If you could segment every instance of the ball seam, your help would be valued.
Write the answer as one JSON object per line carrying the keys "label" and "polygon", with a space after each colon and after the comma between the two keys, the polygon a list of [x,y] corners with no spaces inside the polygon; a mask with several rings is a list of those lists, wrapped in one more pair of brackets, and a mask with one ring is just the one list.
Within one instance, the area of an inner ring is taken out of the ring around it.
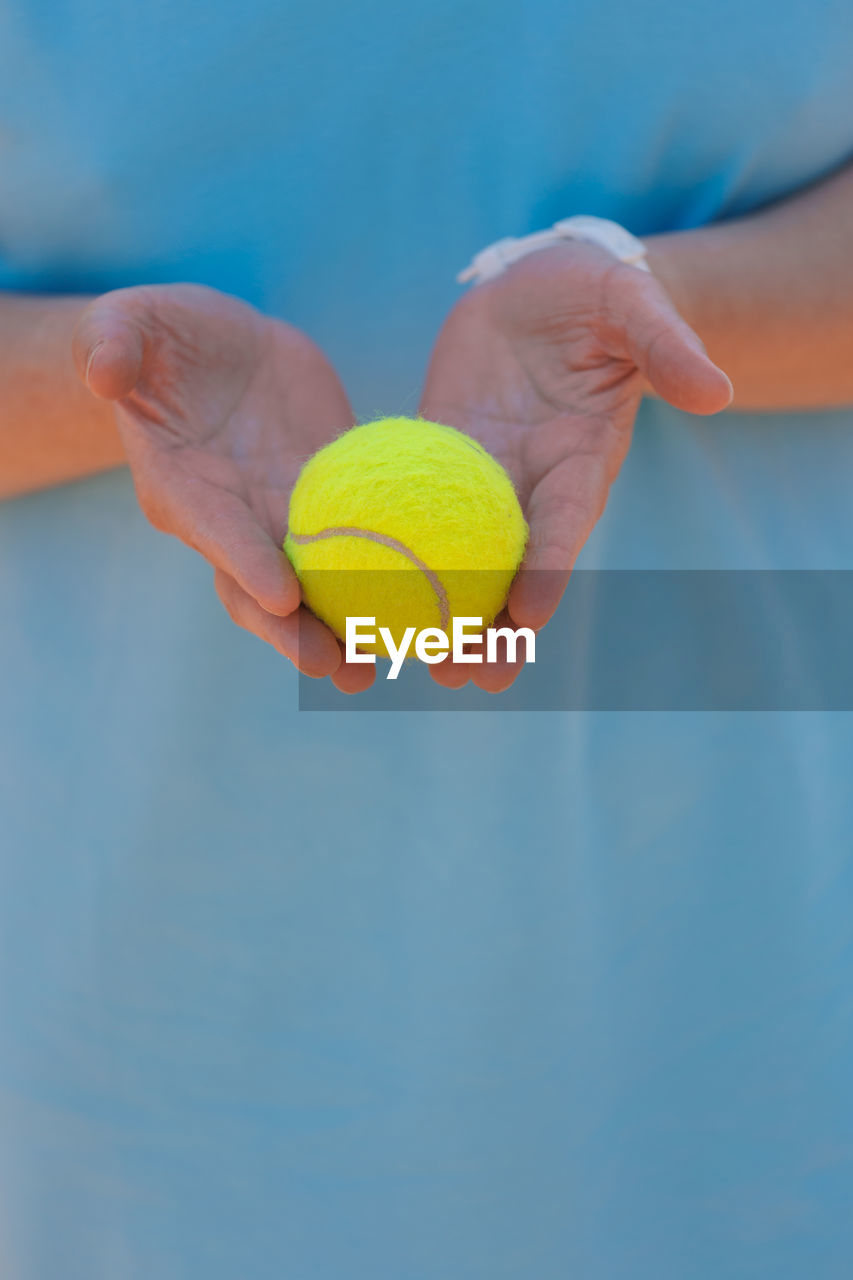
{"label": "ball seam", "polygon": [[439,608],[441,629],[446,631],[449,621],[449,604],[446,591],[438,575],[427,565],[404,543],[394,538],[368,529],[342,526],[328,528],[314,534],[300,534],[290,533],[291,540],[298,545],[305,545],[318,541],[336,537],[358,537],[383,545],[403,555],[426,577],[435,595]]}

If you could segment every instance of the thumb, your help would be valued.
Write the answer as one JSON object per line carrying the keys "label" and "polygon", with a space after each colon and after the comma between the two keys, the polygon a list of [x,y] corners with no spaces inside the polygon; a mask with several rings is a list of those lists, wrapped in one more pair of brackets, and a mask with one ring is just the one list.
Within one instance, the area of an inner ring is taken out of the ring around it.
{"label": "thumb", "polygon": [[91,392],[100,399],[118,400],[128,396],[138,384],[142,371],[145,352],[144,330],[140,317],[130,315],[121,304],[118,295],[127,292],[123,290],[98,297],[85,308],[79,317],[72,336],[72,353],[78,376]]}
{"label": "thumb", "polygon": [[625,335],[629,355],[655,392],[675,407],[696,414],[714,414],[726,408],[732,402],[733,388],[728,376],[710,360],[699,337],[684,320],[658,283],[651,277],[643,281],[641,293],[629,310],[625,320]]}

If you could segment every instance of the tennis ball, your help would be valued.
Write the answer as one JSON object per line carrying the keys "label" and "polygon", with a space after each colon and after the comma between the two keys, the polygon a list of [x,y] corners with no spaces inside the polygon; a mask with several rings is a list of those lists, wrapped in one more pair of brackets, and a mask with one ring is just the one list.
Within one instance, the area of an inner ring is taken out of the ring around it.
{"label": "tennis ball", "polygon": [[302,469],[291,496],[285,550],[300,580],[304,602],[343,640],[347,617],[375,617],[377,642],[364,650],[389,656],[378,629],[387,626],[398,646],[407,628],[439,628],[450,635],[453,617],[480,617],[487,628],[502,607],[525,549],[528,530],[511,481],[502,466],[476,441],[456,429],[419,418],[391,417],[354,427],[317,452]]}

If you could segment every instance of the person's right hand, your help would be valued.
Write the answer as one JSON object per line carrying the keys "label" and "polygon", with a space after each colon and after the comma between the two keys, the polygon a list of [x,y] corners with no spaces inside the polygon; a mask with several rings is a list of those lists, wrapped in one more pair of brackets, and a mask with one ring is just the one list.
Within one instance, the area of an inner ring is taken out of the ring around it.
{"label": "person's right hand", "polygon": [[201,553],[214,567],[217,592],[233,620],[271,644],[311,676],[332,675],[339,687],[362,687],[365,667],[346,668],[339,641],[300,604],[299,584],[281,547],[287,526],[289,495],[303,462],[328,440],[354,424],[346,393],[326,357],[311,339],[288,324],[265,316],[239,299],[197,284],[127,287],[96,297],[80,316],[72,343],[79,376],[96,396],[115,402],[118,425],[142,510],[156,528],[176,536]]}

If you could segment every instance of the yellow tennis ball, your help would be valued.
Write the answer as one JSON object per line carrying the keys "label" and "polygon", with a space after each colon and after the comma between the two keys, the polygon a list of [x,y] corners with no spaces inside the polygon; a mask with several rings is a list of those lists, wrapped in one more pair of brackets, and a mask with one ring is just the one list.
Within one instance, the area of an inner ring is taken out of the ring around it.
{"label": "yellow tennis ball", "polygon": [[343,640],[348,617],[375,617],[377,644],[358,647],[389,656],[378,629],[387,626],[398,646],[407,628],[438,628],[449,634],[455,617],[477,617],[488,627],[502,607],[524,552],[528,531],[512,482],[504,469],[479,443],[457,429],[420,419],[393,417],[354,427],[317,452],[303,468],[292,493],[284,548],[299,578],[305,604]]}

